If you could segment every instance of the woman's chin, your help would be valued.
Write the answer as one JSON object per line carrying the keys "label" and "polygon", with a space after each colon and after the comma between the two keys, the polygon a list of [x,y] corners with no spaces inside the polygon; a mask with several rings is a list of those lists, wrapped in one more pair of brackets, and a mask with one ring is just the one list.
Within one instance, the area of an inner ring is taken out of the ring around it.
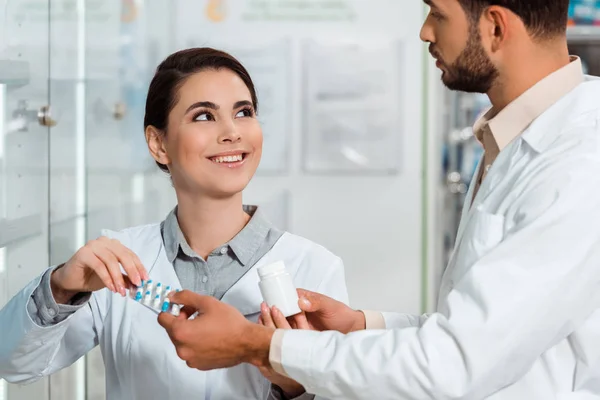
{"label": "woman's chin", "polygon": [[213,187],[207,188],[201,191],[210,195],[209,196],[219,199],[224,199],[239,196],[242,192],[247,186],[249,182],[245,181],[246,182],[221,182]]}

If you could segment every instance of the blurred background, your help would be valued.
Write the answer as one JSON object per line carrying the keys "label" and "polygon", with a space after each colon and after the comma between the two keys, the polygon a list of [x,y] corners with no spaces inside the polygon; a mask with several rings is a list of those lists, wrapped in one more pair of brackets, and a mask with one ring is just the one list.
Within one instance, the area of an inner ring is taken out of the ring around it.
{"label": "blurred background", "polygon": [[[147,86],[158,63],[172,51],[190,46],[211,46],[229,51],[246,65],[257,85],[265,140],[262,163],[245,196],[246,203],[261,205],[276,225],[324,245],[344,259],[352,307],[418,313],[434,310],[436,289],[454,241],[460,209],[481,152],[470,127],[477,115],[489,105],[486,96],[450,93],[441,86],[439,75],[418,35],[427,10],[421,1],[367,0],[0,0],[0,308],[23,286],[49,266],[63,262],[103,228],[118,229],[162,220],[176,202],[168,177],[159,171],[148,155],[143,134],[143,115]],[[68,369],[29,386],[8,385],[0,379],[0,399],[96,400],[105,399],[102,357],[97,349]],[[589,74],[600,75],[600,0],[572,1],[569,34],[571,53],[581,56]]]}

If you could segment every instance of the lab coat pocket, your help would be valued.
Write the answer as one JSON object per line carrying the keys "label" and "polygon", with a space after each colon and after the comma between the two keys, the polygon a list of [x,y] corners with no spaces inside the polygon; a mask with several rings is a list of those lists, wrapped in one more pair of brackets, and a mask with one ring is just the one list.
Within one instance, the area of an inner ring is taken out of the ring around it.
{"label": "lab coat pocket", "polygon": [[454,277],[462,276],[472,265],[487,254],[499,244],[504,239],[504,216],[490,213],[482,209],[479,208],[472,210],[473,214],[468,221],[462,236],[462,240],[456,250],[450,271]]}

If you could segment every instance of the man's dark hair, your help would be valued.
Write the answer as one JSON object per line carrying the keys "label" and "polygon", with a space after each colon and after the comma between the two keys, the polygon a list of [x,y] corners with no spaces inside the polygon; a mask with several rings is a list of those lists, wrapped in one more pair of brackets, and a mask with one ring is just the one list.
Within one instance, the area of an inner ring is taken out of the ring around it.
{"label": "man's dark hair", "polygon": [[487,7],[496,5],[502,7],[507,8],[520,17],[532,37],[546,39],[565,34],[567,28],[569,0],[458,0],[461,5],[472,21],[478,21],[484,11]]}

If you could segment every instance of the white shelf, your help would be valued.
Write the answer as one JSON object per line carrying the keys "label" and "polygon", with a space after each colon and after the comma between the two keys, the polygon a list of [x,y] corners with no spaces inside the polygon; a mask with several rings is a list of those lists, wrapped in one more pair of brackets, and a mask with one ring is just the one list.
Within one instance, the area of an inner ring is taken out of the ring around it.
{"label": "white shelf", "polygon": [[10,219],[0,219],[0,248],[12,243],[29,238],[38,236],[42,234],[42,220],[40,214],[34,214],[29,216],[8,220]]}
{"label": "white shelf", "polygon": [[600,26],[573,26],[568,28],[567,33],[568,40],[571,42],[593,42],[600,41]]}

